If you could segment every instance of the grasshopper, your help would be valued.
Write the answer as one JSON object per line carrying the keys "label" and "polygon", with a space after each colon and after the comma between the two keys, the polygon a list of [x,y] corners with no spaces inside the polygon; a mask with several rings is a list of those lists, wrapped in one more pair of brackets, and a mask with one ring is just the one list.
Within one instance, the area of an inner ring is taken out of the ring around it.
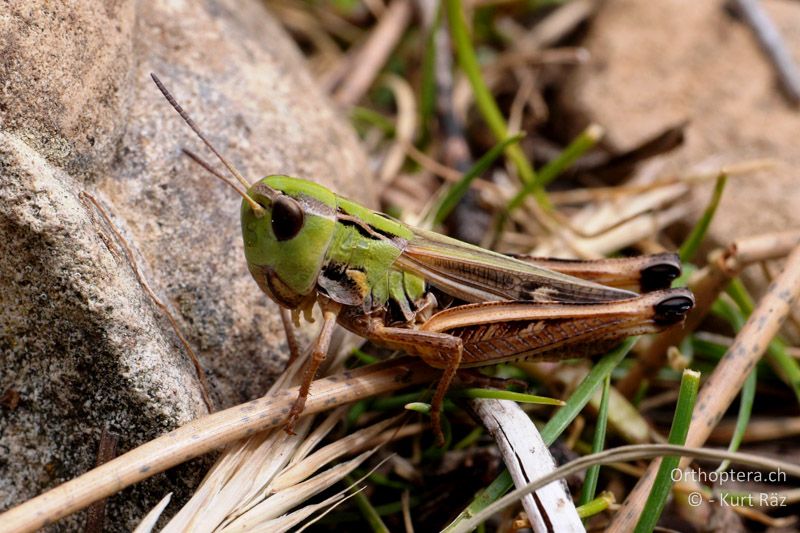
{"label": "grasshopper", "polygon": [[314,182],[282,175],[269,175],[252,185],[220,154],[155,75],[151,75],[159,89],[182,118],[245,190],[188,150],[184,153],[242,195],[241,222],[247,267],[261,290],[282,308],[281,316],[289,332],[288,309],[297,321],[301,312],[308,317],[315,304],[322,310],[323,323],[304,368],[300,392],[287,417],[285,428],[290,434],[303,409],[316,373],[328,350],[335,323],[379,345],[421,357],[424,362],[443,372],[431,402],[431,422],[439,443],[444,442],[439,420],[443,399],[457,371],[503,362],[526,360],[556,360],[597,355],[607,351],[628,336],[658,332],[682,322],[695,301],[689,290],[668,288],[680,272],[680,262],[673,253],[630,258],[582,261],[504,255],[406,224],[347,199]]}

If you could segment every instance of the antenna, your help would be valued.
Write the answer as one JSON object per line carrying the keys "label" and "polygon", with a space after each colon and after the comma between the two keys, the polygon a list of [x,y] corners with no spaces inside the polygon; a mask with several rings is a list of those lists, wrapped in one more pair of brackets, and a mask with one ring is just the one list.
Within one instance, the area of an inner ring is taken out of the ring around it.
{"label": "antenna", "polygon": [[182,148],[183,153],[215,177],[223,182],[248,201],[251,199],[246,193],[242,192],[236,184],[215,169],[198,155],[186,148]]}
{"label": "antenna", "polygon": [[[151,72],[151,76],[158,88],[167,100],[188,125],[203,142],[216,156],[228,170],[244,187],[246,192],[250,185],[237,169],[222,156],[204,135],[196,124],[179,104],[155,74]],[[255,215],[260,218],[264,213],[264,208],[261,206],[245,192],[243,193],[234,185],[194,154],[184,149],[184,152],[216,177],[220,179],[236,190],[249,204],[253,210]]]}

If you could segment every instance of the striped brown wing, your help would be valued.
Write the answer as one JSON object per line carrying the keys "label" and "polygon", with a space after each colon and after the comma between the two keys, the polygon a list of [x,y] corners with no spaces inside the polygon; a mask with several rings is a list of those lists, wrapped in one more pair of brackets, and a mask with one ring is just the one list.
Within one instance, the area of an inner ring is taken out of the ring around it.
{"label": "striped brown wing", "polygon": [[414,236],[395,263],[397,267],[424,277],[427,282],[452,296],[468,302],[518,300],[538,302],[585,303],[598,303],[626,299],[636,296],[632,291],[609,287],[543,268],[432,232],[412,228]]}

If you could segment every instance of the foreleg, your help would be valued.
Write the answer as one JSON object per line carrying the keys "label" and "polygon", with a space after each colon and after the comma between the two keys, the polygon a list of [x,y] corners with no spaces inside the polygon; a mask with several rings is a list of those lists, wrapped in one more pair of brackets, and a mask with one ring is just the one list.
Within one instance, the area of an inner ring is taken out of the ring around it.
{"label": "foreleg", "polygon": [[321,330],[316,339],[308,361],[305,366],[298,396],[289,413],[284,429],[289,434],[294,434],[294,428],[298,418],[303,412],[306,400],[309,394],[311,384],[316,376],[319,367],[326,357],[329,349],[332,335],[341,305],[331,301],[319,301],[323,314],[323,322]]}

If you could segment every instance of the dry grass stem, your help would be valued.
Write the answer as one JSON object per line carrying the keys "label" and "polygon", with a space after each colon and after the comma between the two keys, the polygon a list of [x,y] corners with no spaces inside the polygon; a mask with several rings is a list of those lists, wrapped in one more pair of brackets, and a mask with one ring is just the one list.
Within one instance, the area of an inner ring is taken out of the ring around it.
{"label": "dry grass stem", "polygon": [[[81,509],[128,486],[174,466],[268,428],[281,426],[297,394],[296,386],[279,394],[258,399],[194,420],[115,459],[22,504],[0,515],[0,520],[8,530],[14,532],[33,531]],[[304,414],[309,415],[375,395],[394,391],[410,385],[430,382],[438,375],[437,371],[415,358],[400,358],[332,376],[315,381]]]}
{"label": "dry grass stem", "polygon": [[[764,353],[768,344],[778,331],[789,312],[790,308],[800,293],[800,245],[789,256],[782,272],[759,303],[732,345],[700,390],[686,442],[687,446],[694,447],[701,446],[707,439],[737,395],[749,373]],[[654,461],[648,468],[647,472],[626,499],[621,510],[617,513],[609,531],[629,531],[635,524],[635,518],[639,515],[647,497],[660,461]],[[682,466],[687,465],[684,459]]]}
{"label": "dry grass stem", "polygon": [[339,422],[340,422],[347,412],[347,406],[342,406],[329,413],[326,417],[302,442],[297,448],[288,464],[287,469],[305,459]]}
{"label": "dry grass stem", "polygon": [[[764,442],[768,442],[780,439],[800,436],[800,417],[782,417],[784,418],[764,419],[754,418],[750,420],[743,438],[743,443]],[[735,422],[724,421],[714,428],[708,438],[708,442],[715,444],[726,445],[730,442],[735,430]]]}
{"label": "dry grass stem", "polygon": [[763,159],[757,159],[729,165],[723,167],[717,171],[679,176],[660,177],[648,180],[642,183],[627,183],[613,186],[571,189],[563,191],[554,191],[549,193],[550,200],[555,204],[582,204],[621,198],[663,187],[667,187],[679,183],[690,185],[704,183],[715,180],[721,174],[733,177],[745,176],[749,174],[771,168],[776,165],[773,160]]}
{"label": "dry grass stem", "polygon": [[377,423],[373,425],[350,434],[322,448],[301,461],[291,465],[278,474],[272,482],[269,489],[273,492],[278,492],[299,483],[307,478],[321,467],[343,456],[360,450],[365,443],[369,442],[383,431],[399,421],[401,417],[394,417]]}
{"label": "dry grass stem", "polygon": [[[346,414],[346,405],[332,411],[312,432],[312,417],[305,418],[298,424],[295,436],[289,436],[279,429],[268,430],[228,448],[198,489],[195,495],[169,523],[165,531],[216,531],[242,518],[258,530],[265,526],[265,521],[272,523],[273,506],[299,506],[309,497],[305,492],[292,492],[302,499],[287,503],[286,498],[276,498],[277,494],[303,481],[328,462],[341,456],[362,451],[365,446],[352,446],[354,438],[347,437],[344,441],[338,441],[308,457],[311,452]],[[275,394],[297,380],[303,361],[298,361],[288,369],[273,386],[270,393]],[[331,358],[331,367],[338,368],[350,352],[350,343],[344,343],[336,357]],[[387,421],[368,436],[378,433],[393,421]],[[328,487],[324,482],[316,485],[321,489]],[[295,519],[306,515],[292,513]],[[254,516],[266,517],[260,523]],[[334,448],[339,453],[324,453]]]}
{"label": "dry grass stem", "polygon": [[[532,421],[516,402],[505,400],[481,399],[470,402],[473,408],[497,443],[506,465],[516,486],[521,487],[543,474],[555,470],[556,464],[549,451]],[[534,532],[543,533],[550,531],[583,531],[583,525],[578,515],[566,484],[562,482],[555,482],[535,491],[535,501],[532,493],[522,498],[522,503]]]}
{"label": "dry grass stem", "polygon": [[[732,345],[734,341],[734,338],[725,335],[703,331],[698,331],[694,333],[696,339],[701,340],[728,347]],[[793,346],[787,346],[786,349],[787,353],[794,358],[800,359],[800,348]],[[770,277],[769,282],[773,281]]]}
{"label": "dry grass stem", "polygon": [[172,493],[168,493],[143,519],[133,531],[133,533],[150,533],[155,527],[160,516],[171,501]]}
{"label": "dry grass stem", "polygon": [[588,239],[599,236],[624,223],[648,212],[655,212],[679,200],[689,192],[689,187],[684,184],[677,183],[672,185],[656,188],[625,199],[621,201],[609,201],[597,203],[588,206],[566,220],[575,234],[582,238]]}
{"label": "dry grass stem", "polygon": [[403,518],[404,528],[406,533],[414,533],[413,521],[411,517],[410,500],[410,494],[409,490],[404,490],[401,496],[401,501]]}
{"label": "dry grass stem", "polygon": [[[629,461],[673,455],[715,461],[725,460],[773,472],[781,471],[790,476],[800,478],[800,466],[791,462],[771,459],[751,454],[665,444],[649,444],[624,446],[585,456],[561,466],[554,471],[535,480],[524,487],[516,489],[483,509],[470,518],[459,523],[450,533],[468,533],[492,515],[504,509],[524,495],[533,491],[554,481],[583,470],[593,465],[608,465],[623,461]],[[635,524],[623,531],[633,531]],[[635,514],[630,517],[635,521],[639,516]],[[618,518],[623,509],[616,514]]]}
{"label": "dry grass stem", "polygon": [[[618,392],[615,387],[610,388],[608,418],[608,426],[625,441],[633,444],[649,442],[655,432],[647,421],[630,401]],[[562,391],[565,398],[586,376],[589,371],[586,365],[582,365],[540,362],[522,362],[517,365],[529,375],[546,384],[549,390],[556,391]],[[599,409],[602,391],[598,390],[592,397],[587,406],[596,413]]]}
{"label": "dry grass stem", "polygon": [[667,350],[670,346],[677,346],[688,333],[695,330],[706,316],[713,303],[732,279],[738,275],[744,267],[758,261],[783,257],[793,248],[800,244],[800,231],[787,231],[756,236],[736,241],[726,249],[716,249],[709,254],[707,266],[692,275],[687,284],[695,296],[695,305],[687,317],[683,328],[672,328],[658,335],[641,339],[636,348],[637,360],[623,379],[617,382],[616,389],[630,399],[636,392],[642,381],[650,379],[664,364]]}
{"label": "dry grass stem", "polygon": [[334,94],[334,99],[342,105],[347,106],[355,105],[364,95],[371,86],[394,48],[403,34],[411,19],[413,7],[409,0],[394,0],[385,12],[362,46],[345,61],[348,67],[346,76]]}
{"label": "dry grass stem", "polygon": [[562,5],[545,17],[531,29],[526,28],[524,32],[519,32],[519,38],[516,42],[515,48],[522,50],[538,50],[555,44],[591,16],[597,8],[598,2],[591,0],[575,0]]}
{"label": "dry grass stem", "polygon": [[[304,522],[304,527],[297,530],[298,532],[304,530],[308,526],[334,509],[350,497],[356,494],[352,492],[347,496],[344,490],[336,494],[319,503],[306,505],[299,509],[275,519],[264,522],[250,530],[268,533],[276,533],[288,531]],[[313,520],[308,520],[311,516],[317,514]]]}
{"label": "dry grass stem", "polygon": [[384,4],[382,0],[363,0],[364,4],[367,8],[376,18],[380,18],[386,10],[386,6]]}
{"label": "dry grass stem", "polygon": [[430,427],[424,423],[414,423],[412,424],[405,424],[397,428],[387,430],[379,434],[363,445],[363,449],[374,447],[387,443],[390,441],[398,440],[409,437],[422,434]]}
{"label": "dry grass stem", "polygon": [[330,10],[322,9],[317,5],[310,5],[306,2],[297,2],[293,0],[270,0],[269,7],[271,10],[276,11],[282,22],[282,17],[285,10],[292,11],[301,11],[310,15],[311,19],[317,27],[317,31],[325,32],[338,39],[346,43],[351,44],[359,40],[366,33],[364,29]]}
{"label": "dry grass stem", "polygon": [[217,473],[214,479],[207,480],[210,487],[208,491],[198,491],[199,497],[193,498],[169,524],[165,531],[184,531],[188,529],[196,531],[211,531],[228,520],[232,516],[237,516],[245,512],[258,501],[257,496],[263,492],[263,479],[269,479],[288,462],[291,451],[302,439],[308,431],[311,420],[307,418],[297,425],[296,436],[288,436],[277,430],[269,431],[266,438],[254,437],[246,442],[236,460],[229,463],[227,468]]}
{"label": "dry grass stem", "polygon": [[684,204],[679,204],[665,209],[650,213],[645,213],[625,222],[602,234],[590,239],[575,237],[568,239],[559,231],[562,243],[554,240],[541,245],[533,252],[537,255],[557,257],[575,257],[575,249],[584,251],[576,257],[588,257],[595,258],[606,255],[634,244],[657,233],[663,229],[688,215],[690,207]]}
{"label": "dry grass stem", "polygon": [[671,389],[661,393],[653,395],[643,400],[638,404],[638,408],[641,413],[643,413],[666,406],[674,405],[678,397],[679,390],[675,389]]}
{"label": "dry grass stem", "polygon": [[[764,512],[758,509],[741,506],[733,506],[731,511],[742,517],[763,525],[770,529],[774,528],[779,529],[789,529],[797,524],[798,520],[797,516],[783,517],[771,517]],[[752,498],[754,502],[758,501],[760,493],[749,493],[746,497]],[[767,510],[771,510],[768,506]]]}
{"label": "dry grass stem", "polygon": [[793,249],[800,244],[800,228],[788,231],[765,234],[739,239],[733,242],[728,251],[728,255],[734,258],[739,268],[758,262],[775,259],[783,258]]}
{"label": "dry grass stem", "polygon": [[509,135],[513,135],[519,133],[522,128],[525,109],[534,93],[538,92],[536,85],[536,79],[533,73],[528,70],[520,69],[521,71],[516,74],[520,81],[519,87],[515,94],[509,111],[508,128]]}
{"label": "dry grass stem", "polygon": [[[590,58],[588,51],[581,47],[564,47],[545,50],[513,51],[505,53],[492,63],[487,65],[483,71],[488,83],[501,81],[503,77],[509,75],[504,71],[512,70],[515,76],[520,77],[520,86],[527,82],[523,77],[530,77],[530,81],[535,81],[535,74],[533,69],[525,67],[536,67],[544,65],[575,65],[587,62]],[[509,117],[514,114],[510,110]]]}
{"label": "dry grass stem", "polygon": [[775,69],[785,94],[791,103],[796,106],[800,104],[800,70],[794,60],[791,49],[784,40],[778,28],[760,2],[753,0],[733,0],[732,4],[745,21],[752,29]]}
{"label": "dry grass stem", "polygon": [[[105,523],[106,513],[106,506],[107,500],[103,499],[89,506],[86,512],[86,521],[84,527],[84,533],[98,533],[103,531]],[[118,435],[110,432],[106,426],[102,431],[97,454],[96,466],[99,466],[114,458],[117,454]]]}
{"label": "dry grass stem", "polygon": [[[290,436],[280,430],[267,430],[230,446],[223,452],[193,496],[168,524],[164,531],[182,531],[190,529],[197,531],[212,531],[248,511],[270,495],[269,484],[290,460],[305,452],[300,449],[305,442],[313,421],[311,416],[300,421],[296,429],[296,435]],[[268,394],[274,395],[298,382],[300,372],[305,362],[293,352],[291,364],[272,386]],[[327,358],[325,366],[335,369],[339,367],[350,352],[355,338],[351,335],[336,334],[330,352],[337,355]],[[311,442],[318,442],[344,414],[344,406],[330,414],[315,432]],[[281,315],[288,334],[294,334],[291,320]]]}
{"label": "dry grass stem", "polygon": [[433,174],[443,178],[445,181],[455,182],[459,181],[464,174],[439,162],[435,159],[422,152],[411,144],[408,148],[408,156],[424,168]]}
{"label": "dry grass stem", "polygon": [[[267,430],[230,446],[222,453],[193,496],[165,527],[165,532],[192,529],[198,531],[211,531],[227,521],[240,515],[263,499],[264,488],[269,482],[288,462],[310,429],[312,418],[308,416],[297,425],[296,435],[290,436],[279,430]],[[298,354],[296,345],[292,351],[289,366],[270,388],[269,395],[274,395],[298,382],[298,374],[305,362]],[[295,334],[291,318],[282,312],[281,316],[287,335]],[[341,352],[341,336],[337,336],[331,353]],[[334,357],[327,360],[334,366],[339,357]]]}
{"label": "dry grass stem", "polygon": [[391,183],[397,175],[406,160],[408,148],[412,143],[417,121],[417,107],[413,90],[407,81],[395,75],[386,75],[385,82],[394,95],[397,108],[397,118],[395,130],[395,139],[388,151],[379,172],[379,183],[384,187]]}
{"label": "dry grass stem", "polygon": [[369,451],[363,453],[351,460],[337,465],[303,482],[286,489],[264,500],[225,526],[220,530],[229,533],[249,531],[267,521],[278,517],[312,496],[331,486],[345,477],[366,460],[373,452]]}
{"label": "dry grass stem", "polygon": [[318,52],[309,58],[313,72],[321,73],[333,68],[338,64],[342,55],[339,47],[333,37],[327,32],[322,30],[319,19],[305,9],[301,9],[295,6],[279,2],[271,5],[271,9],[277,12],[283,24],[292,31],[302,36],[310,41]]}

